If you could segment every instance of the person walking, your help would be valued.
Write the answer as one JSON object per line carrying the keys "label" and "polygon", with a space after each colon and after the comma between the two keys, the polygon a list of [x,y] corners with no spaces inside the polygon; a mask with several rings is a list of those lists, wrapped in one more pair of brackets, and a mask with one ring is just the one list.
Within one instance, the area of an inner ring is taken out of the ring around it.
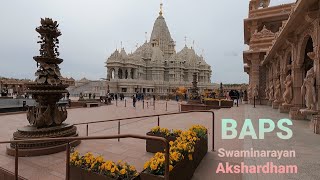
{"label": "person walking", "polygon": [[134,95],[132,96],[133,102],[133,107],[136,107],[136,100],[137,100],[135,96]]}

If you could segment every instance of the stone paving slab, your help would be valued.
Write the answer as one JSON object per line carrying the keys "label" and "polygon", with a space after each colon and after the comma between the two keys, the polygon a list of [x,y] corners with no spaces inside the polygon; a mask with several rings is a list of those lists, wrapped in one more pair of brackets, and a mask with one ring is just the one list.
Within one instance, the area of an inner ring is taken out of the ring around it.
{"label": "stone paving slab", "polygon": [[[274,120],[278,120],[282,118],[288,118],[288,114],[281,114],[267,106],[258,106],[254,108],[250,105],[239,105],[241,106],[227,109],[214,110],[215,114],[215,144],[216,150],[223,147],[227,150],[239,150],[251,148],[267,150],[268,149],[294,149],[298,153],[296,158],[285,159],[249,158],[229,158],[219,157],[217,151],[211,152],[212,142],[212,118],[210,113],[196,113],[166,116],[160,118],[160,123],[161,127],[166,127],[170,129],[186,129],[195,124],[201,124],[206,126],[209,131],[209,151],[195,172],[193,180],[224,180],[259,179],[320,179],[320,174],[319,170],[320,158],[319,154],[320,150],[319,135],[313,134],[309,128],[308,121],[294,121],[293,131],[294,137],[286,141],[280,140],[274,135],[267,135],[265,140],[254,140],[246,138],[245,140],[233,139],[235,140],[222,140],[221,135],[221,119],[226,118],[231,118],[237,120],[239,127],[236,129],[240,130],[245,118],[251,118],[254,123],[254,127],[258,128],[258,118],[269,118]],[[116,140],[99,140],[83,141],[76,149],[82,153],[91,152],[102,155],[106,158],[114,161],[123,160],[135,166],[138,170],[142,170],[144,162],[154,155],[145,151],[145,140],[131,139],[121,139],[120,143]],[[142,109],[142,104],[138,101],[137,108],[133,108],[128,99],[127,107],[124,107],[124,102],[118,102],[118,108],[115,104],[108,106],[104,106],[92,108],[69,109],[67,122],[74,123],[102,120],[126,117],[148,115],[157,113],[174,112],[178,111],[178,102],[168,101],[168,111],[165,111],[165,101],[159,101],[156,105],[155,111],[152,107]],[[35,180],[56,179],[64,179],[65,173],[65,151],[51,155],[36,157],[27,157],[19,158],[19,174],[29,179]],[[299,168],[299,173],[294,175],[236,174],[216,174],[215,172],[219,163],[229,162],[233,165],[238,165],[242,162],[259,165],[271,160],[276,164],[297,164]],[[0,120],[5,126],[0,126],[0,140],[7,140],[11,138],[13,133],[17,128],[28,124],[24,113],[12,115],[0,116]],[[122,124],[121,129],[122,133],[144,134],[157,124],[157,118],[144,118],[131,120]],[[103,123],[89,126],[89,136],[117,134],[117,122]],[[0,145],[0,166],[12,171],[14,168],[14,158],[5,154],[5,145]],[[78,126],[79,135],[85,135],[85,126]]]}

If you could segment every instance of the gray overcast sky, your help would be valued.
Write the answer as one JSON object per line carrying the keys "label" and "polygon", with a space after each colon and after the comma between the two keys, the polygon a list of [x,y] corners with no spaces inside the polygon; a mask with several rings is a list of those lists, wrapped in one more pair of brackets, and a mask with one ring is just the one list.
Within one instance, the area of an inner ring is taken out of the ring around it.
{"label": "gray overcast sky", "polygon": [[[9,77],[34,79],[34,73],[36,69],[36,64],[31,57],[39,54],[38,36],[34,28],[40,25],[40,17],[50,17],[59,22],[62,33],[60,40],[60,56],[64,61],[61,66],[63,76],[79,79],[85,77],[92,79],[106,78],[105,60],[122,42],[127,52],[134,51],[137,42],[140,46],[145,40],[145,31],[150,36],[154,22],[158,15],[160,0],[42,0],[12,0],[1,2],[0,11],[0,76]],[[164,0],[164,16],[172,36],[177,44],[176,50],[180,51],[184,44],[184,36],[188,36],[187,43],[190,47],[195,40],[195,48],[198,54],[203,54],[208,64],[212,66],[213,73],[212,82],[239,83],[248,82],[248,77],[243,71],[242,52],[245,48],[243,41],[243,19],[247,17],[249,0]],[[293,0],[271,0],[271,6],[294,1]]]}

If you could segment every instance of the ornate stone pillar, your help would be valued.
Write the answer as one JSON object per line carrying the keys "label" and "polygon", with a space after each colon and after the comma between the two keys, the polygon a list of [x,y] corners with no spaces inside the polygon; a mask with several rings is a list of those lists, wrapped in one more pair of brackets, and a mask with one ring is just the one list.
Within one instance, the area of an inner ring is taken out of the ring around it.
{"label": "ornate stone pillar", "polygon": [[107,77],[106,78],[110,80],[112,78],[111,74],[112,76],[111,69],[109,67],[107,70]]}
{"label": "ornate stone pillar", "polygon": [[119,68],[117,67],[113,68],[115,69],[114,75],[114,79],[118,79],[118,74]]}
{"label": "ornate stone pillar", "polygon": [[294,65],[292,73],[293,73],[293,103],[295,107],[299,107],[302,108],[303,106],[303,97],[301,93],[301,86],[303,83],[303,70],[301,68],[302,65]]}
{"label": "ornate stone pillar", "polygon": [[139,79],[138,74],[139,69],[137,68],[135,69],[134,70],[134,79]]}
{"label": "ornate stone pillar", "polygon": [[131,75],[132,69],[133,68],[129,68],[127,69],[128,73],[128,79],[132,79]]}
{"label": "ornate stone pillar", "polygon": [[[250,61],[251,61],[250,76],[251,93],[252,97],[251,96],[252,102],[253,103],[254,96],[253,98],[253,92],[256,86],[258,87],[258,92],[259,92],[260,86],[259,81],[260,83],[260,59],[259,54],[251,54]],[[257,99],[255,100],[260,99],[260,94],[257,95],[259,96],[255,98]]]}

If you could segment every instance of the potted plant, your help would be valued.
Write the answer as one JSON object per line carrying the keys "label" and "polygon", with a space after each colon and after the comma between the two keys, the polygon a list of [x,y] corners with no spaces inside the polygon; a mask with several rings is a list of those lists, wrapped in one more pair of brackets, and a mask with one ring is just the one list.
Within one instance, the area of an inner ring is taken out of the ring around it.
{"label": "potted plant", "polygon": [[[177,137],[183,131],[179,130],[170,130],[166,128],[160,128],[158,125],[150,130],[150,132],[146,133],[146,135],[151,136],[163,137],[167,139],[170,143],[170,141],[175,141]],[[155,153],[160,152],[164,152],[164,146],[162,143],[162,142],[154,140],[148,140],[150,139],[146,140],[146,151],[148,152]]]}
{"label": "potted plant", "polygon": [[[169,171],[170,169],[169,177],[170,179],[181,180],[186,180],[191,179],[195,170],[205,155],[207,151],[207,130],[204,126],[196,125],[190,128],[189,130],[181,132],[179,136],[175,141],[170,141],[170,160]],[[141,172],[140,177],[143,180],[160,180],[164,179],[165,158],[163,153],[158,153],[148,161],[144,164],[144,170]]]}
{"label": "potted plant", "polygon": [[72,153],[70,157],[70,179],[73,180],[130,180],[137,180],[139,177],[137,172],[134,166],[128,165],[127,163],[120,161],[116,163],[111,161],[105,161],[102,156],[95,157],[92,153],[87,153],[83,156],[80,156],[79,152],[75,151],[77,152]]}
{"label": "potted plant", "polygon": [[224,99],[220,101],[220,107],[223,108],[229,108],[233,107],[233,103],[235,103],[231,100]]}

